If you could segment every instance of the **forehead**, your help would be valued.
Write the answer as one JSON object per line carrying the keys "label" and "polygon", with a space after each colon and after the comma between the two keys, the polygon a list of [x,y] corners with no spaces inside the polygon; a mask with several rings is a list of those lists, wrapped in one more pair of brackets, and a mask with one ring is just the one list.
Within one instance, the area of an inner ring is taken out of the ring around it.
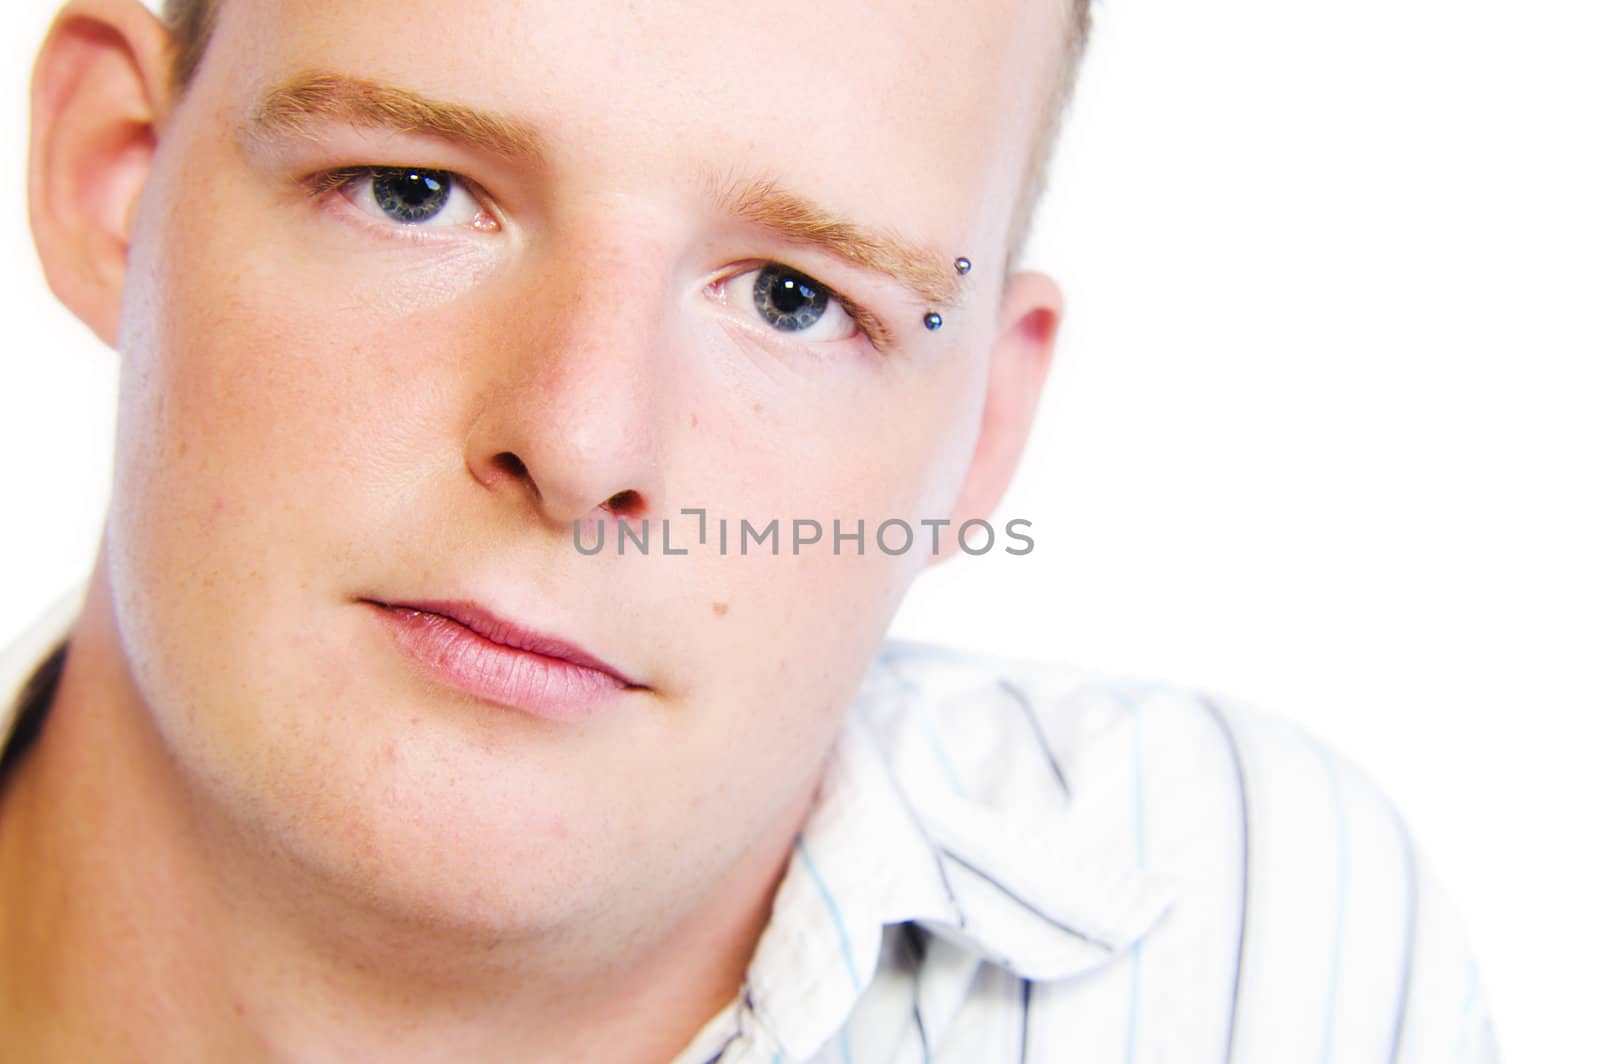
{"label": "forehead", "polygon": [[966,217],[987,200],[1010,195],[1023,164],[1059,38],[1059,0],[939,0],[819,0],[789,7],[738,0],[584,0],[467,0],[445,4],[412,0],[224,0],[213,47],[229,52],[230,85],[258,93],[307,66],[351,73],[527,118],[541,129],[553,162],[605,174],[620,190],[675,172],[688,160],[722,162],[731,169],[775,173],[845,204],[880,204],[893,196],[895,222],[924,231],[938,231],[949,213]]}

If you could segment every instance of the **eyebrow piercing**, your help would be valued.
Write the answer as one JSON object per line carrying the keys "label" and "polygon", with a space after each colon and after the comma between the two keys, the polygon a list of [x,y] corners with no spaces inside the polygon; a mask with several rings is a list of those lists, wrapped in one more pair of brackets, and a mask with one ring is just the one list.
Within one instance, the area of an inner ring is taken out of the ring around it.
{"label": "eyebrow piercing", "polygon": [[970,272],[972,265],[971,260],[964,256],[955,259],[955,268],[958,274],[964,275]]}
{"label": "eyebrow piercing", "polygon": [[925,315],[923,320],[926,328],[930,331],[936,331],[942,327],[943,321],[941,315],[935,312],[930,312]]}

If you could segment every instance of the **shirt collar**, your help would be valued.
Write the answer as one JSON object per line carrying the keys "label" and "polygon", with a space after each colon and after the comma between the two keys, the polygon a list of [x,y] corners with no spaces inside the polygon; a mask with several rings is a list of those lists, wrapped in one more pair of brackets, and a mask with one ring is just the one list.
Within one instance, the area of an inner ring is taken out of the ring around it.
{"label": "shirt collar", "polygon": [[1174,883],[1142,868],[1128,823],[1131,786],[1124,771],[1131,716],[1117,695],[1062,666],[1034,666],[891,641],[875,661],[847,715],[813,808],[775,899],[773,915],[752,959],[737,1028],[759,1028],[790,1058],[808,1059],[844,1022],[875,973],[885,925],[909,922],[1027,980],[1057,980],[1088,971],[1118,956],[1149,929],[1174,900]]}
{"label": "shirt collar", "polygon": [[87,588],[86,583],[80,583],[57,598],[36,621],[0,649],[0,748],[4,747],[14,727],[25,687],[41,664],[68,635],[80,612]]}

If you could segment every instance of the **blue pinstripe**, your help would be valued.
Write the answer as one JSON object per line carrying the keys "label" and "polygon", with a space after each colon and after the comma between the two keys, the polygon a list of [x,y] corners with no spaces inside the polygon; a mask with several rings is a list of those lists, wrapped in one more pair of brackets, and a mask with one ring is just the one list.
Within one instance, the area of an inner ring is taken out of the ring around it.
{"label": "blue pinstripe", "polygon": [[949,755],[932,723],[922,717],[920,721],[930,744],[954,792],[963,799],[969,796],[961,784]]}
{"label": "blue pinstripe", "polygon": [[859,992],[861,988],[861,983],[841,913],[834,898],[821,877],[810,855],[802,836],[796,839],[796,847],[809,876],[824,902],[830,914],[838,939],[842,956],[854,989]]}
{"label": "blue pinstripe", "polygon": [[[809,876],[823,900],[829,912],[837,935],[842,956],[854,990],[858,995],[862,988],[845,925],[836,901],[821,877],[801,836],[796,839],[796,847]],[[840,1054],[846,1064],[853,1064],[848,1035],[848,1023],[838,1034]]]}
{"label": "blue pinstripe", "polygon": [[[958,777],[951,759],[935,727],[925,714],[917,713],[916,718],[936,758],[948,780],[954,793],[963,798],[969,797]],[[914,696],[922,693],[921,686],[906,676],[900,669],[889,663],[889,672],[898,687],[902,697],[908,700]]]}

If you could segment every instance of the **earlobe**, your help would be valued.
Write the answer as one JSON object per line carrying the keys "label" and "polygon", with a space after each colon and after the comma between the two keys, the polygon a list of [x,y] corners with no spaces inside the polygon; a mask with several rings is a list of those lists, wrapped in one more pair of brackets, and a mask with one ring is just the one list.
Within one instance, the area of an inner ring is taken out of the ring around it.
{"label": "earlobe", "polygon": [[168,105],[166,28],[136,0],[74,0],[58,14],[41,46],[32,76],[28,188],[30,224],[47,280],[56,296],[109,346],[115,345],[127,254],[137,207]]}
{"label": "earlobe", "polygon": [[[1052,357],[1062,313],[1062,297],[1058,286],[1046,274],[1016,273],[1007,280],[996,339],[990,355],[984,408],[972,459],[951,515],[952,528],[968,520],[987,519],[993,514],[1012,478],[1028,438]],[[957,553],[942,549],[934,561]]]}

